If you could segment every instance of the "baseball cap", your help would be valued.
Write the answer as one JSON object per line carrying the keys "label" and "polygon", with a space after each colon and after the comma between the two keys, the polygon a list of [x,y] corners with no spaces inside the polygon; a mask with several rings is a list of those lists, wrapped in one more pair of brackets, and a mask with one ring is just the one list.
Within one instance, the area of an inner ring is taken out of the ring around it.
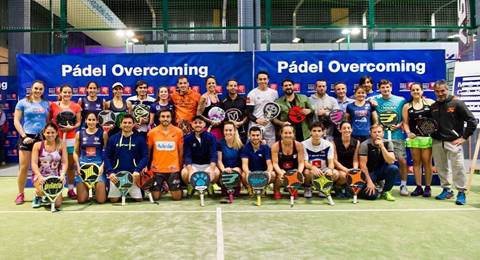
{"label": "baseball cap", "polygon": [[119,87],[124,88],[123,84],[119,82],[115,82],[112,86],[112,89],[116,88],[114,87]]}

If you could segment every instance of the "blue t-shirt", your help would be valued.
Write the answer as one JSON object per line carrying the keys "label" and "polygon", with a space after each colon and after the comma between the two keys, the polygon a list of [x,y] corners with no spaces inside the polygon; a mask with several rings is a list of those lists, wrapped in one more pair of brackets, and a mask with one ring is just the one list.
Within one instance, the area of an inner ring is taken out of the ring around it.
{"label": "blue t-shirt", "polygon": [[228,146],[224,138],[217,143],[217,151],[222,152],[222,162],[224,165],[224,167],[228,167],[230,168],[237,167],[241,167],[241,165],[240,150],[235,149]]}
{"label": "blue t-shirt", "polygon": [[250,141],[242,148],[241,153],[241,159],[245,158],[249,159],[249,170],[252,171],[266,171],[267,169],[267,160],[271,160],[271,153],[270,148],[266,145],[260,144],[259,150],[255,151],[254,151],[253,147]]}
{"label": "blue t-shirt", "polygon": [[48,101],[43,100],[38,103],[30,102],[25,98],[19,101],[16,106],[15,110],[20,110],[23,114],[23,128],[26,134],[31,134],[35,135],[40,133],[46,125],[46,121],[48,116],[50,107]]}
{"label": "blue t-shirt", "polygon": [[[388,99],[385,99],[381,96],[383,95],[379,95],[375,97],[375,100],[378,104],[376,108],[377,113],[380,115],[380,113],[388,111],[392,111],[396,112],[397,116],[397,124],[401,122],[402,120],[402,114],[403,106],[405,102],[404,98],[399,96],[393,95]],[[403,140],[404,136],[402,130],[399,128],[391,132],[391,135],[392,139],[397,140]],[[383,138],[387,138],[388,134],[386,130]]]}
{"label": "blue t-shirt", "polygon": [[100,165],[103,161],[103,151],[104,145],[103,134],[103,130],[99,129],[93,134],[88,134],[85,129],[79,130],[80,152],[80,164],[89,163],[94,163]]}
{"label": "blue t-shirt", "polygon": [[347,105],[346,111],[350,116],[350,122],[352,126],[352,136],[359,136],[368,137],[370,133],[369,134],[371,123],[371,116],[374,109],[370,102],[367,101],[363,106],[359,106],[355,105],[355,102]]}

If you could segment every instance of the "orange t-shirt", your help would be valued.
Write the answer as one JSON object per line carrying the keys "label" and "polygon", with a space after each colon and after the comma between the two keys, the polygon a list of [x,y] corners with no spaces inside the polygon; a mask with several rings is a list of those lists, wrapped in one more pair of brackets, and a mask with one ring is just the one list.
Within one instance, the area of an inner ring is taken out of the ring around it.
{"label": "orange t-shirt", "polygon": [[182,119],[191,122],[193,118],[196,114],[199,101],[201,96],[199,93],[189,89],[184,95],[180,95],[176,90],[171,96],[172,102],[174,103],[176,116],[177,125]]}
{"label": "orange t-shirt", "polygon": [[151,165],[150,169],[156,173],[173,173],[181,171],[180,164],[181,159],[179,152],[180,147],[183,147],[183,133],[180,128],[170,125],[165,132],[162,126],[158,126],[149,131],[147,137],[147,141],[150,154]]}
{"label": "orange t-shirt", "polygon": [[[58,127],[57,120],[57,115],[61,112],[68,109],[60,107],[58,102],[51,102],[50,104],[50,108],[51,118],[52,122]],[[72,101],[70,101],[69,108],[72,112],[76,114],[82,111],[81,106],[76,103]],[[69,130],[66,134],[66,139],[70,139],[75,138],[75,136],[77,129]],[[59,128],[59,137],[62,138],[63,134],[63,132],[61,128]],[[77,122],[82,119],[81,118],[77,118]]]}

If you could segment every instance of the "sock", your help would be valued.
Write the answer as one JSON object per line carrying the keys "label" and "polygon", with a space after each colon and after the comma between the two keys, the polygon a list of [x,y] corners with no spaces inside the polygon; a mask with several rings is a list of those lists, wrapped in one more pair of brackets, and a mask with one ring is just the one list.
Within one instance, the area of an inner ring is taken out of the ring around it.
{"label": "sock", "polygon": [[73,190],[74,189],[74,185],[72,184],[68,184],[68,190]]}
{"label": "sock", "polygon": [[406,186],[407,184],[407,182],[402,180],[401,182],[401,186]]}

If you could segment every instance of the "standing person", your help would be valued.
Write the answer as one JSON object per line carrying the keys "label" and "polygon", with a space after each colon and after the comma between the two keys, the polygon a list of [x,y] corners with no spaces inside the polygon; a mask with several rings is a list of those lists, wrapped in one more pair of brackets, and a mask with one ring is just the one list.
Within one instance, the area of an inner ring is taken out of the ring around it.
{"label": "standing person", "polygon": [[257,81],[258,87],[253,89],[248,93],[247,98],[247,102],[248,116],[250,121],[249,128],[256,126],[260,127],[264,133],[262,135],[268,145],[271,146],[275,141],[275,129],[272,123],[268,120],[264,118],[264,114],[263,110],[264,106],[267,102],[273,102],[278,99],[278,95],[277,91],[272,89],[268,87],[269,79],[269,75],[266,71],[261,71],[257,73]]}
{"label": "standing person", "polygon": [[[402,112],[405,101],[404,97],[397,96],[392,94],[392,83],[388,80],[382,79],[379,84],[379,90],[381,94],[373,98],[377,104],[376,108],[377,116],[384,112],[391,111],[397,113],[397,123],[390,127],[391,133],[391,141],[394,146],[394,151],[395,157],[399,164],[401,184],[400,185],[400,195],[404,196],[408,196],[409,194],[407,187],[407,179],[408,175],[407,170],[407,166],[404,136],[402,129]],[[387,133],[385,133],[385,138],[387,137]]]}
{"label": "standing person", "polygon": [[[63,84],[60,88],[59,102],[50,102],[50,117],[52,121],[59,129],[59,135],[62,136],[65,131],[66,133],[66,137],[65,141],[67,149],[68,157],[68,168],[67,172],[68,180],[68,197],[71,199],[78,199],[74,190],[75,177],[74,166],[75,165],[73,157],[75,141],[75,136],[76,130],[80,127],[81,123],[81,107],[76,103],[70,100],[74,91],[71,86],[67,84]],[[57,122],[57,115],[63,111],[72,111],[76,116],[76,124],[72,126],[59,126]]]}
{"label": "standing person", "polygon": [[[79,98],[77,103],[82,109],[82,118],[86,118],[86,114],[89,113],[93,112],[97,117],[99,113],[99,112],[103,110],[105,106],[105,99],[101,98],[98,97],[99,86],[98,85],[95,81],[92,81],[87,83],[86,90],[87,93],[85,97],[81,97]],[[84,123],[83,121],[82,124]]]}
{"label": "standing person", "polygon": [[214,136],[205,130],[206,124],[202,116],[194,116],[192,124],[193,132],[184,137],[184,167],[181,173],[184,183],[190,183],[190,178],[194,172],[201,171],[207,172],[210,176],[210,180],[211,184],[216,183],[220,173],[217,167],[218,158],[216,140]]}
{"label": "standing person", "polygon": [[335,98],[332,97],[327,94],[327,84],[326,80],[321,79],[316,81],[315,86],[316,84],[316,93],[309,97],[310,102],[315,112],[315,116],[314,121],[318,121],[322,123],[327,129],[326,133],[329,137],[333,135],[333,127],[329,119],[329,115],[332,110],[339,109],[339,106]]}
{"label": "standing person", "polygon": [[355,94],[355,101],[347,106],[346,113],[346,118],[351,124],[353,130],[352,135],[353,137],[361,142],[369,138],[369,131],[371,124],[376,124],[377,120],[377,114],[374,107],[371,102],[365,99],[366,95],[366,89],[362,86],[357,86],[354,92]]}
{"label": "standing person", "polygon": [[[280,107],[280,114],[277,118],[273,119],[273,123],[278,126],[281,127],[285,125],[292,125],[295,129],[296,136],[296,140],[300,142],[310,137],[310,130],[309,130],[312,112],[314,111],[308,99],[305,95],[294,93],[293,89],[294,85],[293,81],[289,79],[282,80],[282,85],[283,91],[285,95],[276,100],[276,102]],[[300,123],[296,122],[292,122],[289,118],[289,111],[293,106],[297,106],[303,109],[302,110],[301,113],[306,117],[304,121]]]}
{"label": "standing person", "polygon": [[359,80],[358,85],[364,87],[366,92],[366,99],[369,100],[370,98],[375,96],[376,94],[375,90],[373,89],[374,85],[374,82],[371,76],[367,75],[363,75]]}
{"label": "standing person", "polygon": [[324,139],[324,126],[319,122],[314,122],[311,127],[311,137],[308,139],[302,142],[304,149],[305,159],[305,189],[304,198],[311,198],[312,194],[311,185],[315,177],[319,177],[323,175],[330,175],[335,185],[341,186],[346,184],[346,173],[335,170],[334,157],[334,145],[329,141]]}
{"label": "standing person", "polygon": [[[223,129],[224,127],[223,134],[224,138],[220,140],[217,144],[218,163],[218,167],[221,174],[224,172],[228,173],[232,173],[234,171],[238,172],[240,176],[244,175],[241,169],[241,159],[240,152],[243,145],[237,130],[234,123],[230,121],[224,122]],[[235,195],[238,196],[240,192],[240,186],[237,187],[239,188],[235,191]],[[222,187],[222,191],[226,196],[226,191],[224,187]]]}
{"label": "standing person", "polygon": [[[403,127],[408,137],[406,145],[410,150],[413,161],[413,169],[415,177],[416,189],[409,195],[415,196],[431,197],[432,168],[432,138],[429,136],[423,136],[417,129],[417,122],[423,118],[431,118],[431,106],[434,101],[423,96],[423,90],[420,83],[412,83],[410,91],[412,99],[403,106]],[[422,187],[422,165],[425,170],[425,191]]]}
{"label": "standing person", "polygon": [[393,144],[389,141],[383,139],[384,134],[383,127],[378,124],[373,124],[370,129],[370,138],[361,143],[359,151],[359,160],[360,170],[365,173],[367,181],[367,186],[361,191],[360,196],[361,196],[368,200],[375,200],[378,196],[375,184],[374,183],[385,179],[385,184],[380,197],[388,201],[395,201],[395,199],[391,193],[391,190],[394,184],[395,178],[399,173],[398,167],[394,164],[395,160]]}
{"label": "standing person", "polygon": [[[73,155],[74,160],[77,167],[77,171],[79,171],[81,166],[87,163],[92,163],[98,165],[100,169],[98,181],[95,187],[95,198],[97,202],[101,204],[106,201],[106,178],[104,174],[103,167],[104,158],[103,153],[106,142],[107,144],[108,135],[101,129],[97,127],[98,121],[96,114],[94,112],[90,112],[85,115],[85,129],[82,129],[76,133],[75,140],[75,151]],[[89,198],[89,194],[88,187],[84,184],[80,178],[77,178],[77,195],[78,203],[85,203]]]}
{"label": "standing person", "polygon": [[[132,105],[132,111],[134,110],[136,106],[142,104],[148,106],[149,110],[151,105],[155,102],[154,98],[147,95],[148,91],[148,83],[142,80],[138,80],[136,83],[136,89],[135,87],[136,94],[137,95],[127,98],[127,102],[130,102]],[[140,119],[140,122],[136,122],[136,129],[140,135],[141,134],[144,138],[146,138],[149,125],[150,116],[150,112],[149,112],[147,117],[143,118]]]}
{"label": "standing person", "polygon": [[132,173],[133,177],[133,183],[131,188],[129,191],[130,196],[137,201],[142,201],[142,194],[140,189],[137,185],[140,176],[140,172],[147,166],[148,158],[148,150],[144,137],[133,131],[135,120],[131,114],[125,114],[122,119],[120,127],[122,131],[109,137],[105,150],[104,166],[105,172],[110,181],[108,197],[112,203],[118,202],[121,197],[120,191],[114,184],[118,182],[116,174],[121,171],[127,171]]}
{"label": "standing person", "polygon": [[[60,177],[64,183],[67,169],[67,153],[65,143],[60,141],[58,128],[53,123],[48,123],[42,132],[45,140],[36,142],[33,146],[31,160],[32,158],[32,179],[35,189],[35,195],[32,201],[32,207],[37,208],[41,206],[42,201],[41,197],[43,196],[42,186],[47,176],[60,176]],[[60,208],[63,200],[61,195],[55,200],[55,208]]]}
{"label": "standing person", "polygon": [[275,181],[275,175],[271,158],[271,152],[270,147],[262,143],[262,132],[260,128],[256,126],[254,126],[249,129],[249,140],[242,149],[240,154],[242,162],[242,168],[243,172],[242,179],[243,184],[247,187],[250,195],[253,195],[253,191],[248,183],[248,177],[251,172],[256,171],[262,171],[267,172],[269,179],[268,183],[271,183]]}
{"label": "standing person", "polygon": [[[124,87],[122,83],[118,82],[117,82],[112,85],[113,97],[111,100],[105,102],[105,108],[106,110],[110,110],[116,115],[114,116],[118,116],[122,114],[130,113],[132,109],[132,104],[128,101],[123,100],[123,95]],[[109,136],[111,136],[119,132],[120,132],[120,128],[116,125],[112,125],[107,128],[105,128],[108,132]]]}
{"label": "standing person", "polygon": [[178,77],[177,82],[177,87],[175,92],[171,95],[171,99],[175,107],[176,117],[176,125],[184,131],[184,134],[188,133],[191,121],[196,114],[200,98],[200,94],[190,89],[189,83],[187,77],[182,75]]}
{"label": "standing person", "polygon": [[[304,148],[301,142],[295,141],[295,130],[293,126],[289,125],[285,125],[280,129],[281,138],[282,139],[275,143],[274,144],[271,149],[273,167],[276,173],[276,180],[274,186],[274,199],[281,199],[282,195],[281,195],[280,191],[285,173],[290,170],[296,170],[301,173],[304,171]],[[296,198],[299,195],[295,194],[292,195]]]}
{"label": "standing person", "polygon": [[235,120],[231,120],[234,124],[237,129],[240,136],[242,142],[246,143],[247,139],[247,131],[248,125],[247,108],[246,101],[245,97],[239,96],[238,93],[238,82],[234,79],[230,79],[227,83],[227,90],[228,94],[222,102],[223,103],[223,107],[226,112],[230,109],[236,109],[240,112]]}
{"label": "standing person", "polygon": [[151,128],[155,127],[160,125],[159,115],[160,111],[164,110],[166,109],[171,111],[172,113],[172,124],[175,124],[175,107],[173,104],[170,99],[169,91],[167,86],[160,86],[158,90],[158,95],[154,102],[151,104],[150,109],[150,119],[149,124]]}
{"label": "standing person", "polygon": [[195,115],[201,116],[207,124],[212,135],[214,135],[217,140],[223,139],[222,128],[222,123],[213,121],[209,118],[208,114],[211,108],[216,107],[222,107],[222,103],[216,92],[216,87],[217,85],[215,76],[208,76],[206,80],[206,86],[207,92],[203,94],[200,98],[197,110]]}
{"label": "standing person", "polygon": [[334,84],[334,89],[336,96],[336,100],[339,107],[343,112],[346,112],[347,105],[354,102],[354,99],[347,97],[347,87],[345,82],[338,82]]}
{"label": "standing person", "polygon": [[18,102],[15,108],[14,117],[14,125],[19,137],[17,145],[19,153],[19,167],[17,183],[19,193],[18,193],[14,202],[18,205],[23,204],[25,200],[24,191],[29,167],[31,160],[31,153],[34,143],[40,141],[42,138],[42,131],[47,124],[50,108],[49,103],[43,98],[45,87],[44,82],[37,80],[32,83],[30,93]]}
{"label": "standing person", "polygon": [[155,175],[155,181],[156,185],[153,188],[152,193],[154,200],[159,200],[161,196],[161,192],[164,182],[166,182],[173,200],[181,200],[182,196],[182,191],[180,187],[180,174],[183,156],[183,133],[181,129],[172,125],[173,115],[172,111],[166,108],[159,111],[159,116],[160,124],[149,132],[147,138],[147,142],[149,154],[149,168]]}
{"label": "standing person", "polygon": [[360,142],[352,137],[352,128],[349,122],[344,121],[340,125],[340,130],[341,136],[335,138],[333,143],[335,152],[334,154],[335,158],[334,162],[336,170],[337,170],[342,174],[347,174],[350,169],[359,167],[358,157]]}
{"label": "standing person", "polygon": [[465,191],[466,187],[466,171],[464,167],[464,158],[463,145],[468,138],[474,133],[478,123],[475,117],[462,100],[449,94],[448,83],[443,80],[438,80],[434,86],[434,91],[437,98],[436,102],[432,104],[431,109],[432,117],[438,124],[438,131],[432,135],[433,141],[432,150],[433,156],[443,190],[440,194],[436,196],[436,200],[443,200],[451,198],[455,194],[451,191],[452,177],[453,174],[453,183],[458,192],[456,200],[456,205],[464,205],[466,201]]}

